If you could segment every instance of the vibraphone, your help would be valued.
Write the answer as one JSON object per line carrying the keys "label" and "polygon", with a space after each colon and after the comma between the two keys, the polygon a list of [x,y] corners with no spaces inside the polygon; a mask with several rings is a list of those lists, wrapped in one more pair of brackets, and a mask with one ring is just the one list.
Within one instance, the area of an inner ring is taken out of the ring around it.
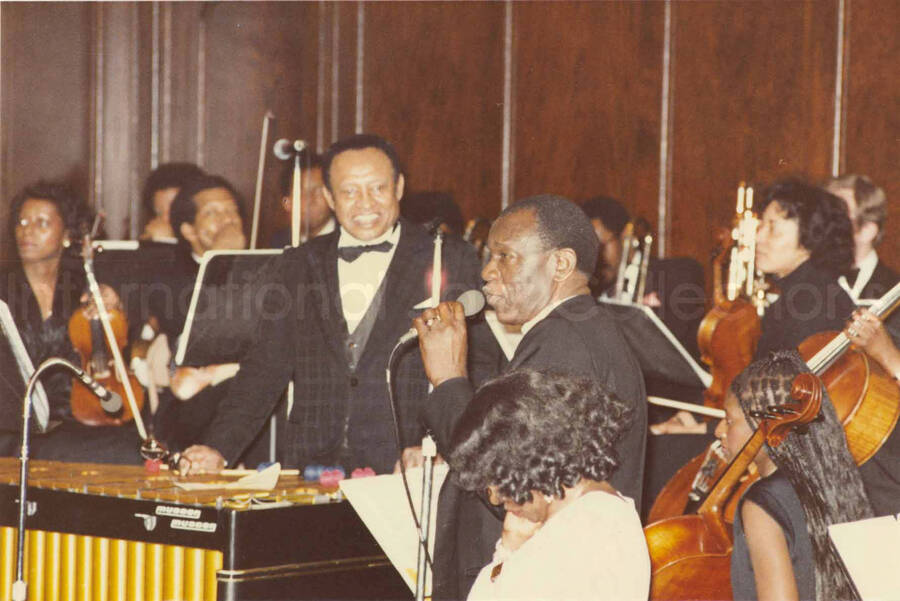
{"label": "vibraphone", "polygon": [[[348,503],[339,500],[336,490],[301,481],[298,477],[281,476],[273,492],[252,492],[220,489],[188,492],[175,486],[177,477],[165,471],[151,476],[140,467],[34,461],[30,463],[25,569],[29,601],[130,601],[330,599],[409,599],[412,595]],[[0,600],[8,601],[15,572],[18,489],[18,461],[0,457]],[[227,478],[208,475],[189,479],[222,484]]]}

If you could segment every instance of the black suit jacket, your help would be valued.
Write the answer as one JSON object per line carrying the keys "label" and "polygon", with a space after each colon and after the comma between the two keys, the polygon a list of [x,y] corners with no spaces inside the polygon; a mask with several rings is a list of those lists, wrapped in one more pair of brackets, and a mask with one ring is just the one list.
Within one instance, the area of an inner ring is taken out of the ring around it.
{"label": "black suit jacket", "polygon": [[[588,295],[581,295],[565,301],[531,329],[521,340],[511,361],[502,371],[507,372],[519,368],[562,371],[589,377],[624,399],[632,402],[635,409],[634,424],[617,445],[620,465],[610,481],[614,487],[635,500],[636,507],[640,507],[643,476],[647,421],[645,389],[639,366],[609,312]],[[489,562],[502,525],[501,519],[473,493],[462,491],[449,480],[441,490],[438,507],[434,581],[434,599],[464,599],[480,568]],[[459,378],[443,383],[435,389],[423,407],[422,418],[435,434],[439,449],[445,456],[455,422],[475,392],[467,380]]]}
{"label": "black suit jacket", "polygon": [[[400,336],[410,329],[414,306],[430,296],[430,279],[426,276],[432,265],[433,241],[421,227],[403,220],[400,238],[385,278],[384,300],[370,335],[355,367],[351,368],[347,350],[349,336],[338,289],[337,254],[338,231],[284,251],[274,280],[267,285],[266,314],[261,318],[256,342],[252,345],[212,425],[208,428],[205,443],[219,450],[232,464],[263,427],[290,379],[294,381],[293,406],[287,420],[284,438],[285,464],[301,468],[308,464],[341,465],[347,470],[368,465],[380,473],[390,472],[399,456],[394,436],[385,378],[388,356]],[[412,349],[400,359],[396,375],[402,445],[417,445],[423,432],[417,418],[417,406],[428,396],[428,384],[418,350]],[[461,241],[449,239],[444,241],[442,266],[447,275],[442,300],[456,299],[462,291],[480,286],[480,265],[473,249]],[[493,363],[499,351],[485,325],[475,327],[479,349],[486,349],[486,362]],[[484,370],[475,364],[475,372]]]}

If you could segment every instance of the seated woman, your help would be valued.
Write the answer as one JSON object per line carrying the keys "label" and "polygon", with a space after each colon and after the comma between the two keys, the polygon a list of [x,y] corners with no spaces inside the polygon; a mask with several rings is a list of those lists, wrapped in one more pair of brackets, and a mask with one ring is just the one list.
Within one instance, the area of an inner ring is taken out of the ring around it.
{"label": "seated woman", "polygon": [[[754,461],[762,478],[747,489],[739,503],[734,522],[734,545],[730,561],[733,599],[811,599],[826,600],[855,598],[852,587],[828,542],[827,525],[871,517],[872,513],[860,475],[848,450],[842,428],[829,398],[825,395],[819,417],[808,425],[804,432],[792,431],[778,447],[763,446]],[[716,428],[716,434],[731,458],[739,453],[760,422],[751,413],[792,402],[790,391],[795,375],[810,371],[795,351],[774,353],[772,357],[753,363],[733,381],[724,405],[726,416]]]}
{"label": "seated woman", "polygon": [[[84,270],[76,251],[80,247],[78,236],[88,222],[88,210],[82,200],[68,186],[44,181],[25,187],[11,202],[10,233],[16,242],[17,258],[4,272],[0,281],[0,296],[7,304],[35,368],[48,357],[61,357],[78,365],[80,360],[68,336],[68,322],[73,313],[79,308],[86,289]],[[60,369],[48,372],[42,381],[47,392],[50,406],[50,419],[59,424],[48,433],[32,438],[32,457],[70,461],[93,461],[119,463],[140,463],[139,440],[133,425],[101,427],[84,426],[73,419],[69,402],[72,374]],[[3,437],[0,452],[5,455],[16,454],[18,435],[7,432]],[[102,294],[108,307],[119,306],[118,296],[110,287],[102,286]]]}
{"label": "seated woman", "polygon": [[633,419],[630,407],[589,380],[551,372],[517,370],[486,383],[476,394],[456,425],[450,464],[460,485],[467,490],[488,492],[490,502],[506,509],[502,538],[498,541],[493,562],[480,571],[468,599],[646,599],[649,588],[650,563],[645,539],[633,501],[619,494],[607,481],[619,462],[612,447]]}
{"label": "seated woman", "polygon": [[827,330],[841,330],[854,309],[854,303],[837,282],[839,276],[848,272],[853,262],[853,228],[842,200],[820,188],[795,180],[784,180],[771,185],[763,190],[757,209],[762,213],[756,239],[756,264],[758,269],[773,277],[780,297],[766,309],[761,324],[762,333],[757,345],[756,358],[762,358],[774,350],[793,350],[810,335]]}

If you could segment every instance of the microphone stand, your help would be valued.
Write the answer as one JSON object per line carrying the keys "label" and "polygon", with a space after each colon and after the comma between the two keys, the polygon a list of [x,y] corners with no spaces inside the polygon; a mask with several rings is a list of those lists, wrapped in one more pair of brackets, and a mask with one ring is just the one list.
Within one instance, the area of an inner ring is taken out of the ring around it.
{"label": "microphone stand", "polygon": [[[17,533],[16,564],[16,578],[12,587],[12,601],[27,601],[27,584],[24,579],[24,552],[26,533],[25,526],[27,511],[27,490],[30,432],[31,399],[34,388],[41,375],[51,367],[61,366],[77,374],[81,371],[64,358],[52,357],[42,362],[28,380],[22,406],[22,433],[20,457],[20,468]],[[146,458],[166,461],[171,469],[177,470],[181,459],[180,453],[171,453],[151,436],[145,436],[140,449],[141,455]]]}
{"label": "microphone stand", "polygon": [[424,601],[425,596],[427,563],[426,559],[430,533],[431,511],[431,504],[433,493],[433,479],[434,459],[437,453],[436,444],[431,435],[426,433],[422,441],[422,449],[424,461],[423,466],[422,496],[420,509],[421,521],[420,533],[421,545],[418,550],[417,565],[416,601]]}
{"label": "microphone stand", "polygon": [[12,587],[12,601],[27,601],[27,584],[23,577],[27,491],[27,482],[29,455],[31,400],[33,390],[40,376],[48,369],[55,366],[64,366],[71,369],[72,365],[67,361],[61,358],[51,357],[40,364],[28,381],[23,401],[22,432],[20,459],[20,471],[18,519],[18,534],[16,554],[16,579]]}

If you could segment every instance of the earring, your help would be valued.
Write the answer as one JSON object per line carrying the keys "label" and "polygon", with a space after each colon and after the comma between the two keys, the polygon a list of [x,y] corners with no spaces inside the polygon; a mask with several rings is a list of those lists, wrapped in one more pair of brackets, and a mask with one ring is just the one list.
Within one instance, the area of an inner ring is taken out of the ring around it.
{"label": "earring", "polygon": [[545,494],[544,497],[546,503],[548,504],[552,503],[555,497],[554,496]]}
{"label": "earring", "polygon": [[63,249],[64,248],[69,248],[71,245],[71,243],[69,239],[64,239],[62,242]]}

